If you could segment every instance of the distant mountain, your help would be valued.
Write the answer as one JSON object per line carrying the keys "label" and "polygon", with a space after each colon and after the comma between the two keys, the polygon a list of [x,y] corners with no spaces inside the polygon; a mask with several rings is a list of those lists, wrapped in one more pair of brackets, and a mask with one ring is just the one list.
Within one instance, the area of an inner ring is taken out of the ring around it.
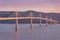
{"label": "distant mountain", "polygon": [[[40,13],[41,14],[43,18],[44,17],[48,16],[48,18],[52,17],[54,21],[55,20],[60,21],[60,13],[49,13],[39,12],[31,10],[27,11],[21,12],[18,12],[18,16],[21,17],[23,16],[24,17],[30,16],[31,11],[32,12],[33,16],[38,17],[39,17]],[[0,11],[0,17],[15,17],[15,11]],[[3,22],[8,22],[6,21],[0,21],[0,23]],[[14,21],[9,21],[12,22],[16,22]],[[24,20],[23,19],[23,21],[24,21]],[[25,19],[25,21],[26,21],[26,20]],[[37,22],[38,22],[38,21],[37,20]]]}

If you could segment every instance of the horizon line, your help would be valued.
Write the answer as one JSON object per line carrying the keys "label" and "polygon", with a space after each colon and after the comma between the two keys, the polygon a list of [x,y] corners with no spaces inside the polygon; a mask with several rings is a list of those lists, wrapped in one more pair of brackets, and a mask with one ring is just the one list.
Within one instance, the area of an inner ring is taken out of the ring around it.
{"label": "horizon line", "polygon": [[[32,11],[38,12],[47,13],[60,13],[60,12],[45,12],[34,10],[26,10],[20,11],[22,10],[17,10],[18,11],[16,12],[21,12]],[[1,11],[16,11],[16,10],[0,10]]]}

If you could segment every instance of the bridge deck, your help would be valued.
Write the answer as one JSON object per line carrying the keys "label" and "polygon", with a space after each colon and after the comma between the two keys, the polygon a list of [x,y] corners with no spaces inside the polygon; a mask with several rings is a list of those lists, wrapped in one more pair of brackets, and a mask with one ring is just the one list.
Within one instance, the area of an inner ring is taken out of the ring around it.
{"label": "bridge deck", "polygon": [[14,17],[9,17],[11,18],[0,18],[0,20],[11,20],[22,19],[38,19],[43,20],[52,21],[56,21],[54,20],[49,19],[45,18],[35,17],[16,17],[18,18]]}

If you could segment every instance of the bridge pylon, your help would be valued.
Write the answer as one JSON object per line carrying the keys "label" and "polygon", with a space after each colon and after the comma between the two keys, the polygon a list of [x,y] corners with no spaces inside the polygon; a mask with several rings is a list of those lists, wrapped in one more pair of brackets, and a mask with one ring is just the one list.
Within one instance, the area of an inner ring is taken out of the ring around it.
{"label": "bridge pylon", "polygon": [[18,18],[17,20],[18,16],[17,9],[16,11],[16,24],[15,31],[19,30],[18,29]]}
{"label": "bridge pylon", "polygon": [[30,15],[31,19],[30,27],[31,29],[33,25],[31,24],[33,24],[32,13],[31,11]]}
{"label": "bridge pylon", "polygon": [[[53,21],[50,21],[51,24],[53,24]],[[52,20],[52,17],[50,17],[50,20]]]}
{"label": "bridge pylon", "polygon": [[[40,18],[40,26],[41,28],[42,21]],[[41,19],[41,14],[39,15],[40,17]]]}
{"label": "bridge pylon", "polygon": [[[46,27],[48,24],[48,20],[46,20]],[[46,18],[47,19],[48,19],[47,15]]]}
{"label": "bridge pylon", "polygon": [[55,21],[55,24],[58,24],[58,21]]}

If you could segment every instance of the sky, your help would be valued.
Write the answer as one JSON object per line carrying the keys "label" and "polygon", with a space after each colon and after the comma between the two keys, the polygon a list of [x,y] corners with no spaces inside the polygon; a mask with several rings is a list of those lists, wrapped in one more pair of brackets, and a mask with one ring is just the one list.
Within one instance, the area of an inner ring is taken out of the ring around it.
{"label": "sky", "polygon": [[60,13],[60,0],[0,0],[0,11],[16,11],[14,10],[22,11],[33,10],[41,12],[56,12]]}

